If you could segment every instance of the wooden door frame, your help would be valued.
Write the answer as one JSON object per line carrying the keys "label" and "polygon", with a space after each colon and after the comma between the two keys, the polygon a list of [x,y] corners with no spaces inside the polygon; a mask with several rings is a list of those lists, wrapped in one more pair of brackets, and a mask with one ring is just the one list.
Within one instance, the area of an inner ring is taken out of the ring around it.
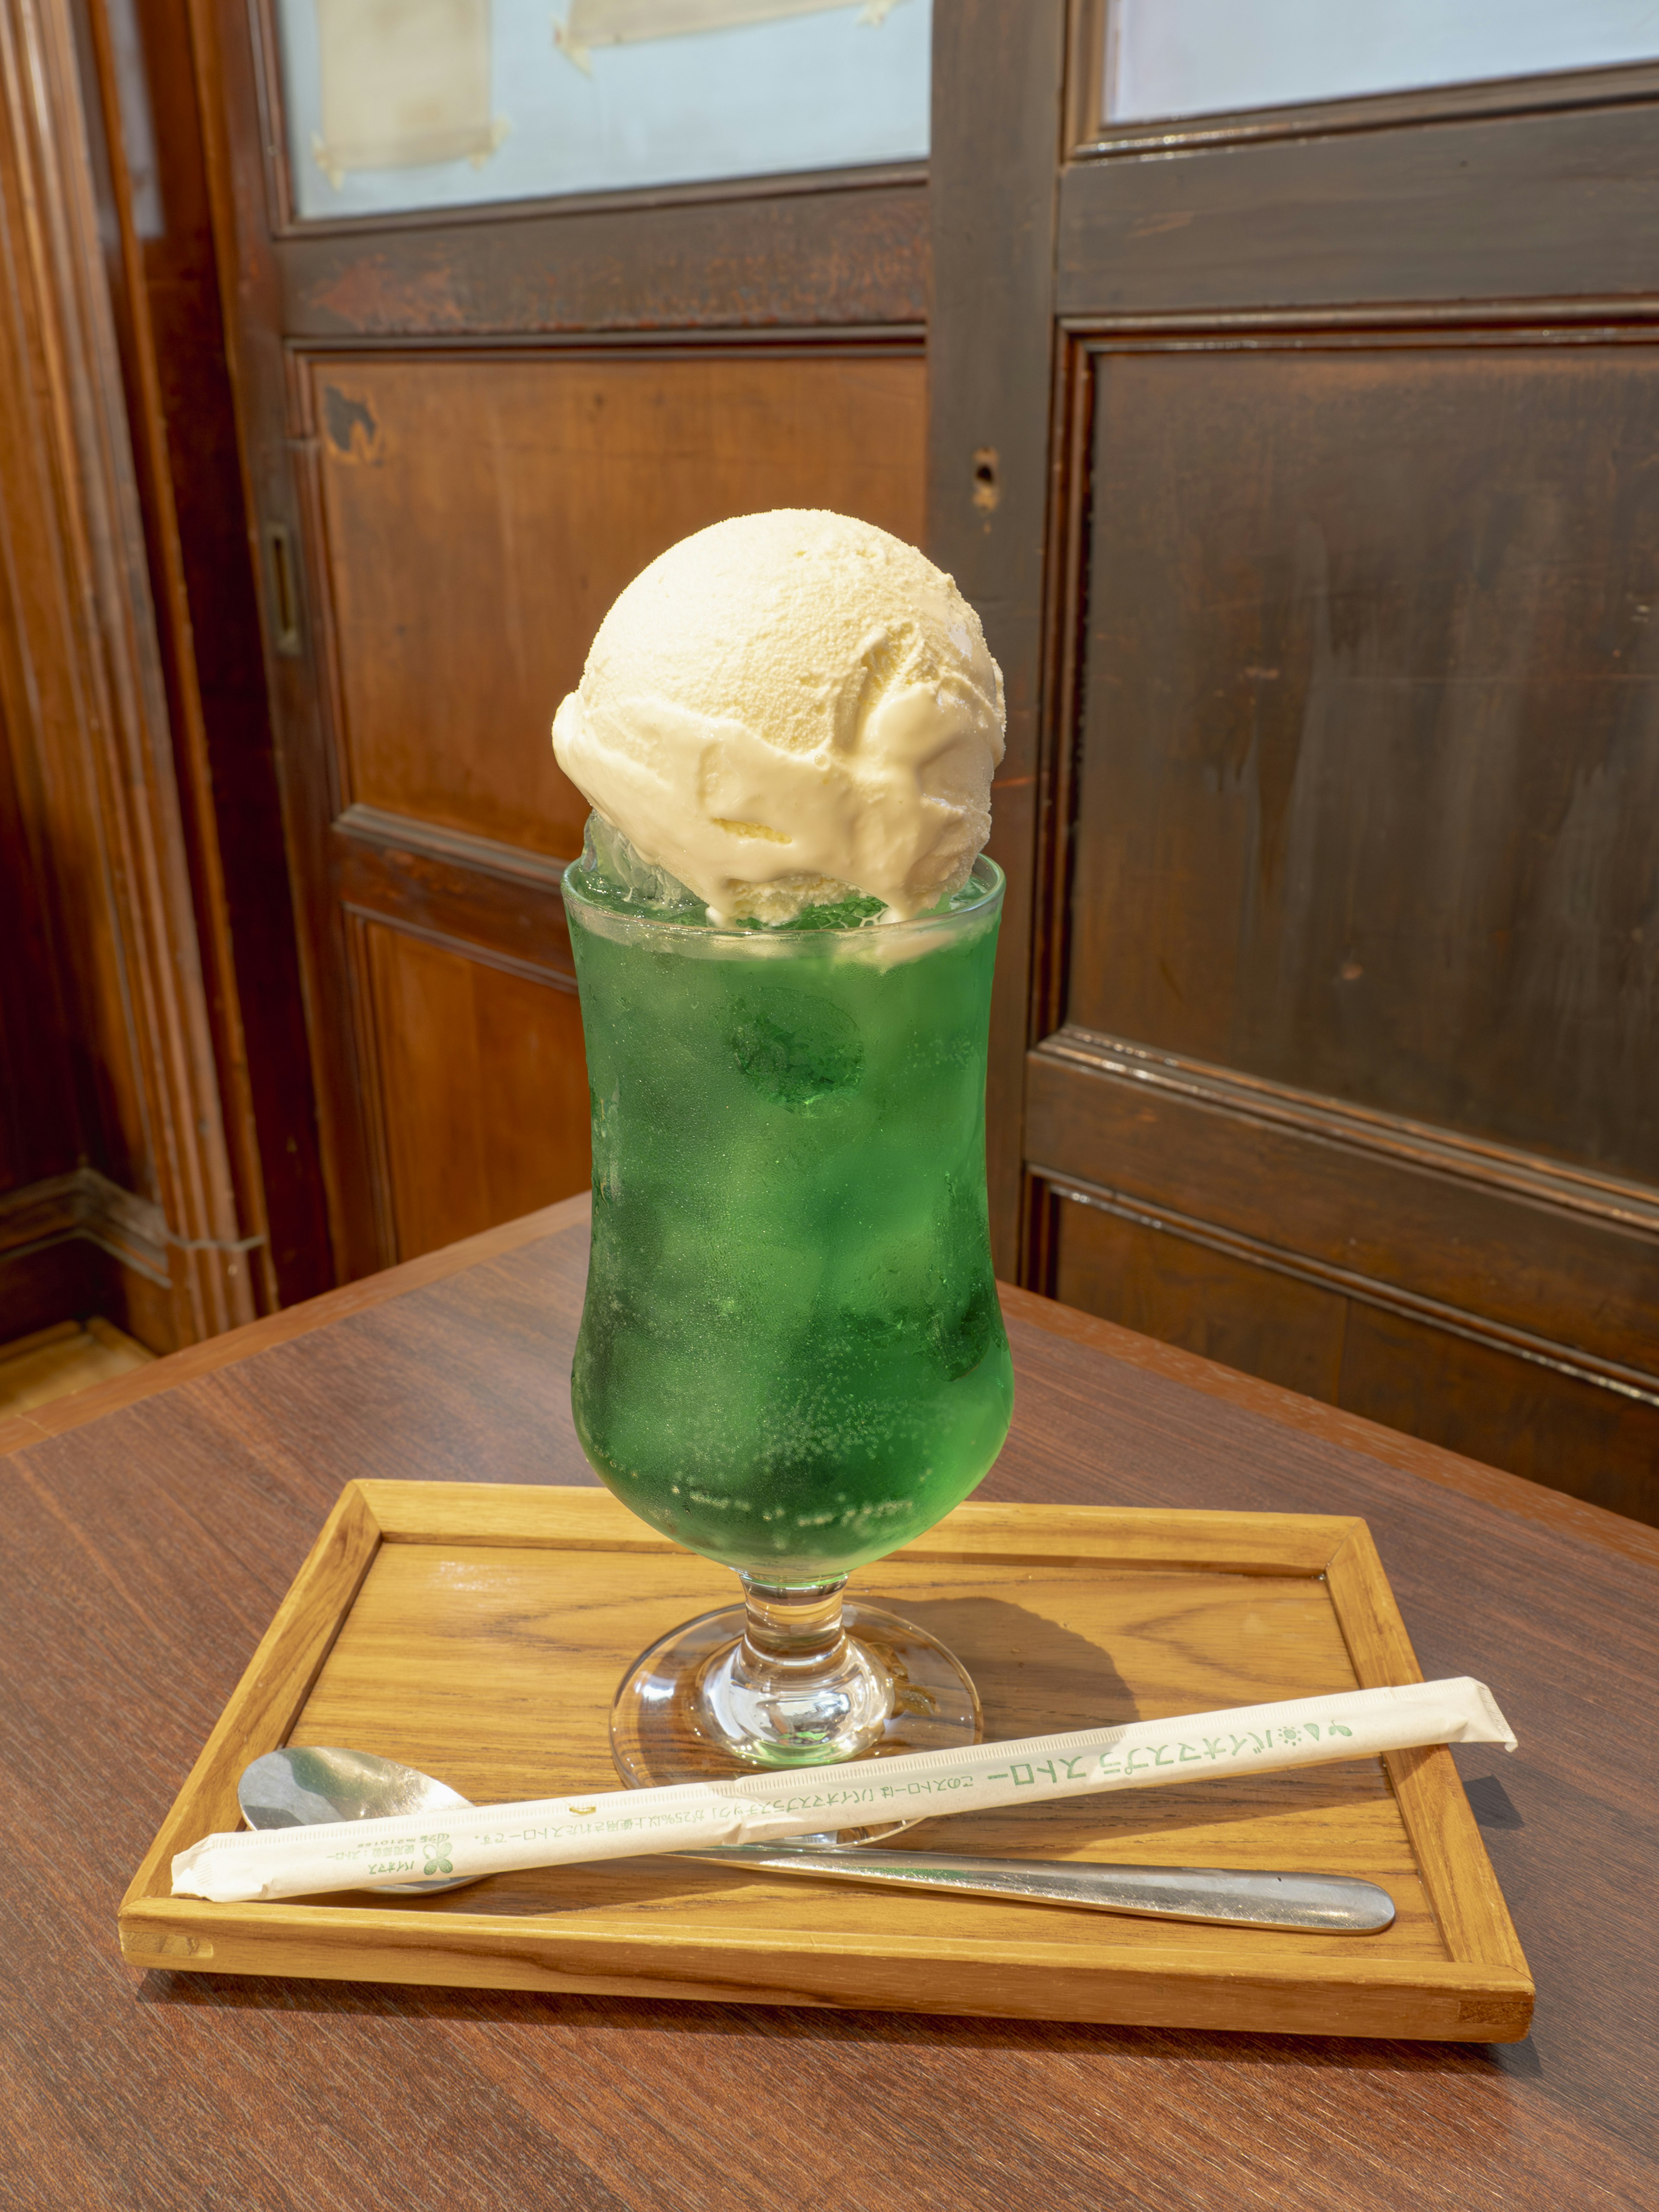
{"label": "wooden door frame", "polygon": [[993,1240],[1000,1273],[1026,1280],[1024,1117],[1026,1051],[1036,1041],[1034,984],[1043,881],[1058,820],[1045,711],[1056,644],[1044,587],[1050,559],[1055,251],[1067,40],[1073,29],[1067,0],[935,0],[931,180],[933,296],[930,320],[929,550],[979,611],[1007,691],[1007,751],[994,783],[990,852],[1008,876],[992,1018],[988,1142]]}
{"label": "wooden door frame", "polygon": [[3,0],[0,15],[0,235],[9,268],[0,320],[0,722],[11,757],[25,848],[12,860],[38,886],[43,947],[55,967],[68,1067],[64,1104],[82,1164],[0,1203],[0,1247],[16,1267],[77,1238],[99,1247],[117,1263],[129,1324],[162,1350],[210,1336],[254,1316],[249,1248],[239,1210],[198,942],[143,525],[99,211],[74,13],[69,0]]}

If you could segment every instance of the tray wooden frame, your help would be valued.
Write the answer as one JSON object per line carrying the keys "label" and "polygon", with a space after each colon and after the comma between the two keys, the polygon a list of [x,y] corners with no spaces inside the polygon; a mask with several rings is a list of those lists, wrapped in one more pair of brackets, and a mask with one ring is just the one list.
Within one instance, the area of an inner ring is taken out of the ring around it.
{"label": "tray wooden frame", "polygon": [[[238,1826],[234,1783],[247,1761],[287,1741],[377,1555],[389,1543],[662,1553],[672,1550],[602,1491],[571,1488],[370,1481],[346,1486],[134,1877],[118,1916],[123,1955],[140,1967],[1069,2020],[1158,2026],[1498,2042],[1526,2035],[1534,1984],[1450,1754],[1442,1747],[1384,1754],[1384,1764],[1447,1959],[1268,1954],[1249,1931],[1216,1930],[1213,1948],[1128,1952],[1057,1965],[1050,1913],[1025,1909],[1034,1923],[1030,1941],[970,1945],[878,1931],[780,1952],[775,1931],[680,1930],[660,1914],[633,1923],[449,1911],[441,1917],[370,1901],[319,1913],[303,1903],[216,1905],[169,1895],[171,1856],[204,1833]],[[1423,1679],[1367,1526],[1360,1518],[969,1503],[947,1517],[903,1556],[973,1566],[1023,1561],[1322,1578],[1359,1682],[1367,1686]]]}

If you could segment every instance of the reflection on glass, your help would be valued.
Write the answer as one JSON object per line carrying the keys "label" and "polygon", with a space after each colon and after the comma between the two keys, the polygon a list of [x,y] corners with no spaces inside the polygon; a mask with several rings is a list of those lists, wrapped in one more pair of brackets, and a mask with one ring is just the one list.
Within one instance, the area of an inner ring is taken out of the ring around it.
{"label": "reflection on glass", "polygon": [[1659,58],[1659,6],[1652,0],[1109,0],[1103,112],[1106,123],[1226,112],[1517,76],[1607,66]]}
{"label": "reflection on glass", "polygon": [[276,0],[295,212],[311,220],[926,158],[928,143],[932,0]]}

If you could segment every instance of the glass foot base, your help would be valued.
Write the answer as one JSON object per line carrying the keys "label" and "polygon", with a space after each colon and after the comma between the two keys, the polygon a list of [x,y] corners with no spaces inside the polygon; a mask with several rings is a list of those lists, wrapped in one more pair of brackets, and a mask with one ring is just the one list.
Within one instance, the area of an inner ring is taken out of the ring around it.
{"label": "glass foot base", "polygon": [[[684,1623],[641,1656],[623,1677],[613,1706],[611,1728],[613,1762],[627,1785],[641,1788],[831,1764],[848,1758],[890,1756],[976,1743],[983,1732],[977,1694],[963,1667],[946,1648],[914,1623],[871,1606],[848,1601],[841,1614],[852,1652],[831,1709],[796,1714],[790,1747],[777,1745],[775,1712],[758,1711],[736,1661],[747,1619],[740,1604]],[[878,1840],[912,1824],[918,1814],[795,1840],[811,1848]],[[772,1722],[769,1741],[757,1731]]]}

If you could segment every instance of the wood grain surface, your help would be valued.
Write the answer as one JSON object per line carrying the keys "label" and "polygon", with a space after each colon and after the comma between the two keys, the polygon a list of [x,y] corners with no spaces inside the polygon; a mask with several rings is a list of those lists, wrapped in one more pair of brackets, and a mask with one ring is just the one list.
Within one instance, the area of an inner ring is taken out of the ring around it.
{"label": "wood grain surface", "polygon": [[28,2207],[366,2207],[769,2208],[791,2200],[878,2209],[1349,2207],[1650,2206],[1659,2200],[1654,2049],[1659,2039],[1652,1917],[1656,1572],[1646,1530],[1272,1390],[1138,1340],[1023,1296],[1009,1300],[1020,1395],[1014,1430],[984,1499],[1363,1515],[1375,1537],[1424,1671],[1489,1680],[1522,1740],[1512,1759],[1481,1747],[1455,1753],[1540,1990],[1532,2037],[1508,2049],[1281,2038],[631,1998],[309,1984],[124,1966],[116,1948],[114,1905],[347,1479],[583,1482],[566,1394],[586,1257],[583,1230],[565,1208],[553,1229],[447,1274],[410,1270],[401,1296],[357,1285],[329,1314],[255,1324],[216,1366],[180,1359],[175,1384],[0,1458],[4,1517],[0,1756],[11,1874],[3,1894],[8,2095],[0,2112],[0,2200]]}
{"label": "wood grain surface", "polygon": [[622,360],[330,354],[312,364],[307,401],[316,428],[342,709],[343,782],[356,802],[567,860],[580,853],[589,804],[556,765],[546,730],[558,702],[579,683],[590,644],[612,600],[641,569],[680,538],[726,517],[766,507],[830,504],[909,539],[921,537],[927,380],[922,360],[842,350],[811,357],[742,355]]}

